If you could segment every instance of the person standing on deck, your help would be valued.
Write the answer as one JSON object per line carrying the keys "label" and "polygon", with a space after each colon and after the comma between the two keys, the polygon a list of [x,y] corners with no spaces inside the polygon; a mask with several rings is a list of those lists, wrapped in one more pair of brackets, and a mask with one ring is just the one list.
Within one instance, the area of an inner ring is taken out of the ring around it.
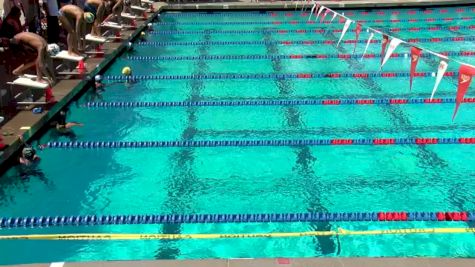
{"label": "person standing on deck", "polygon": [[67,39],[68,50],[68,54],[72,56],[81,56],[79,51],[83,51],[85,46],[86,23],[92,23],[94,20],[94,16],[92,13],[88,12],[85,13],[82,9],[74,5],[64,5],[59,11],[59,19],[61,23],[63,28],[68,32]]}
{"label": "person standing on deck", "polygon": [[87,0],[85,3],[84,10],[85,12],[89,12],[93,14],[95,18],[94,22],[92,26],[91,34],[94,36],[101,36],[100,28],[100,24],[104,21],[105,13],[105,4],[103,0]]}

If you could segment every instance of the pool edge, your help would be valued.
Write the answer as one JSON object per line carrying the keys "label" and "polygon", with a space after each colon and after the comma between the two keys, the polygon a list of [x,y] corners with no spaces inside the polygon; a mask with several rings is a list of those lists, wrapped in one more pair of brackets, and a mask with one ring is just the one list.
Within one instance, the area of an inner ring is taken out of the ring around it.
{"label": "pool edge", "polygon": [[128,261],[104,261],[82,262],[61,262],[38,264],[6,265],[4,266],[19,267],[119,267],[131,266],[150,267],[186,267],[190,266],[197,267],[317,267],[321,266],[328,267],[381,267],[385,266],[392,267],[418,267],[422,266],[439,267],[445,266],[470,267],[475,266],[475,259],[459,258],[264,258],[259,258],[255,259],[251,258],[235,259],[215,259],[193,260],[160,260]]}

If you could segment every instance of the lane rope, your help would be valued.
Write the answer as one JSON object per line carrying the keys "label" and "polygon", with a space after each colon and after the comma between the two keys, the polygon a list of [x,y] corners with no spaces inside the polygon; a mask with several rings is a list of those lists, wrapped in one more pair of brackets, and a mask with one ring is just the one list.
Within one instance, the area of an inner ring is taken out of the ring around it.
{"label": "lane rope", "polygon": [[[165,16],[176,17],[204,16],[236,16],[240,17],[257,16],[284,16],[288,17],[293,16],[299,16],[308,17],[309,13],[307,12],[292,12],[258,11],[234,12],[226,12],[228,13],[208,11],[210,12],[168,12],[164,13]],[[346,16],[352,16],[358,14],[363,16],[370,15],[377,15],[381,16],[390,15],[398,15],[405,14],[410,15],[429,14],[438,13],[442,14],[451,13],[475,13],[475,7],[461,7],[457,8],[444,8],[436,9],[434,8],[422,10],[423,9],[418,9],[387,11],[382,10],[367,12],[369,11],[345,11]]]}
{"label": "lane rope", "polygon": [[[178,60],[223,60],[262,59],[333,59],[338,58],[343,59],[354,58],[359,59],[363,57],[363,54],[292,54],[288,55],[206,55],[184,56],[127,56],[127,60],[141,61]],[[475,56],[475,51],[443,51],[438,53],[450,57],[458,56],[462,57],[467,56]],[[393,53],[390,58],[409,58],[409,53]],[[382,54],[370,54],[364,54],[364,58],[380,58]],[[434,57],[433,55],[426,53],[422,53],[420,56],[424,58]]]}
{"label": "lane rope", "polygon": [[324,212],[302,213],[278,213],[256,214],[192,214],[146,215],[107,215],[53,216],[0,218],[0,229],[31,228],[100,225],[120,225],[143,224],[163,224],[186,223],[190,224],[201,223],[251,223],[274,222],[284,223],[285,222],[338,222],[342,221],[353,222],[374,221],[372,222],[385,221],[385,222],[396,221],[475,221],[475,212],[464,211],[460,212],[449,211],[443,212],[391,212]]}
{"label": "lane rope", "polygon": [[[232,45],[312,45],[319,44],[330,45],[334,45],[338,42],[330,40],[308,40],[290,41],[292,40],[284,41],[279,41],[273,40],[275,41],[171,41],[173,42],[154,41],[138,42],[135,46],[149,46],[153,47],[168,46],[197,46],[208,45],[206,46],[219,45],[229,46]],[[438,37],[430,38],[411,38],[407,39],[407,43],[422,43],[455,42],[470,42],[475,41],[475,36],[467,36],[465,37],[448,37],[436,38]],[[348,44],[354,44],[356,40],[344,40],[343,43]],[[367,40],[361,39],[356,43],[366,44]],[[373,44],[382,42],[380,40],[370,40]]]}
{"label": "lane rope", "polygon": [[[325,21],[321,22],[317,22],[313,20],[307,21],[296,21],[298,20],[290,21],[242,21],[220,22],[160,22],[156,24],[161,25],[287,25],[291,24],[295,25],[300,24],[318,24],[345,23],[344,19],[335,22]],[[434,18],[412,19],[391,19],[359,20],[355,20],[359,23],[375,23],[379,24],[384,23],[390,24],[399,23],[418,23],[425,22],[423,23],[438,22],[448,22],[469,21],[475,19],[475,17],[451,17],[447,18]]]}
{"label": "lane rope", "polygon": [[[214,29],[196,30],[166,30],[150,31],[149,34],[154,35],[168,35],[172,34],[176,35],[207,34],[236,34],[277,33],[283,34],[296,33],[320,33],[331,32],[338,33],[342,31],[342,29],[338,29],[316,28],[312,27],[312,29],[281,29],[277,28],[267,29],[258,29],[236,30],[218,30]],[[431,31],[435,31],[450,30],[454,31],[463,30],[475,30],[475,25],[471,25],[463,26],[458,25],[456,26],[439,26],[417,27],[408,27],[402,28],[398,27],[386,28],[375,28],[382,30],[392,32],[402,32],[400,31],[408,32]],[[351,29],[346,32],[355,32],[355,29]],[[310,23],[295,23],[298,24],[312,24]],[[280,24],[278,23],[272,23],[275,24]]]}
{"label": "lane rope", "polygon": [[145,233],[133,234],[97,233],[57,234],[42,234],[20,235],[0,235],[0,240],[168,240],[191,239],[230,239],[253,238],[289,238],[323,236],[362,236],[385,235],[402,235],[425,234],[474,234],[475,228],[411,228],[367,230],[348,230],[341,228],[336,229],[338,230],[318,231],[286,232],[256,233],[237,233],[215,234],[149,234]]}
{"label": "lane rope", "polygon": [[[91,108],[127,108],[150,107],[188,107],[197,106],[201,107],[234,106],[283,106],[306,105],[392,105],[415,104],[432,104],[455,103],[455,98],[435,98],[431,100],[430,98],[383,98],[379,99],[334,99],[282,100],[247,100],[229,101],[225,100],[219,101],[174,101],[152,102],[88,102],[83,106]],[[466,98],[462,101],[465,103],[475,104],[475,98]]]}
{"label": "lane rope", "polygon": [[[121,82],[131,82],[147,80],[197,80],[220,79],[218,80],[231,79],[308,79],[331,78],[335,79],[340,78],[359,78],[363,79],[372,78],[386,78],[407,77],[411,76],[409,72],[371,72],[359,73],[345,72],[323,73],[319,72],[317,73],[266,73],[268,74],[260,73],[242,73],[238,74],[222,73],[197,74],[185,75],[132,75],[128,76],[120,75],[108,75],[103,78],[104,81]],[[415,77],[435,77],[435,72],[419,72],[415,73]],[[458,75],[458,72],[445,72],[444,77],[453,77]]]}
{"label": "lane rope", "polygon": [[72,149],[105,148],[149,148],[172,147],[250,147],[263,146],[267,147],[286,146],[326,146],[333,145],[337,146],[346,145],[424,145],[447,144],[475,144],[475,137],[469,137],[447,138],[427,137],[416,137],[412,138],[357,138],[353,139],[349,138],[319,139],[298,139],[276,140],[204,140],[200,141],[196,140],[190,141],[76,141],[62,142],[56,141],[47,143],[43,148],[67,148]]}

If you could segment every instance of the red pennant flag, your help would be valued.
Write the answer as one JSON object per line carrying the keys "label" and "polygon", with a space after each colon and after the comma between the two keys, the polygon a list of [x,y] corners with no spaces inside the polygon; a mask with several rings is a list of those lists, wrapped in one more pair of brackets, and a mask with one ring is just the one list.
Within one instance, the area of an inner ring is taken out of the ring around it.
{"label": "red pennant flag", "polygon": [[421,49],[415,47],[411,47],[411,58],[410,77],[410,90],[412,90],[412,86],[413,78],[415,74],[416,67],[421,54]]}
{"label": "red pennant flag", "polygon": [[353,53],[354,55],[356,48],[356,46],[358,42],[359,36],[361,32],[361,24],[357,23],[356,28],[356,39]]}
{"label": "red pennant flag", "polygon": [[382,43],[381,58],[381,64],[382,64],[384,57],[386,49],[387,43],[388,45],[389,37],[387,35],[383,35]]}
{"label": "red pennant flag", "polygon": [[472,76],[475,75],[475,67],[461,64],[460,69],[459,68],[458,86],[456,98],[456,104],[452,119],[453,121],[455,117],[460,105],[463,100],[465,95],[472,80]]}

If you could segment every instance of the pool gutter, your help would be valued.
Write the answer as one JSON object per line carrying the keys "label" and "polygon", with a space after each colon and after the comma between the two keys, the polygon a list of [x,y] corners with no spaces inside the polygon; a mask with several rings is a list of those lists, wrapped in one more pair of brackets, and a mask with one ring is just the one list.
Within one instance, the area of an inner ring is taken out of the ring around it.
{"label": "pool gutter", "polygon": [[221,259],[199,260],[166,260],[144,261],[113,261],[91,262],[61,262],[42,264],[10,265],[17,267],[76,267],[122,267],[129,266],[152,267],[186,267],[190,266],[197,267],[293,267],[355,267],[419,267],[423,266],[438,267],[456,266],[457,267],[471,267],[475,266],[475,259],[451,258],[281,258],[275,259],[271,258],[263,259],[241,258],[243,259]]}

